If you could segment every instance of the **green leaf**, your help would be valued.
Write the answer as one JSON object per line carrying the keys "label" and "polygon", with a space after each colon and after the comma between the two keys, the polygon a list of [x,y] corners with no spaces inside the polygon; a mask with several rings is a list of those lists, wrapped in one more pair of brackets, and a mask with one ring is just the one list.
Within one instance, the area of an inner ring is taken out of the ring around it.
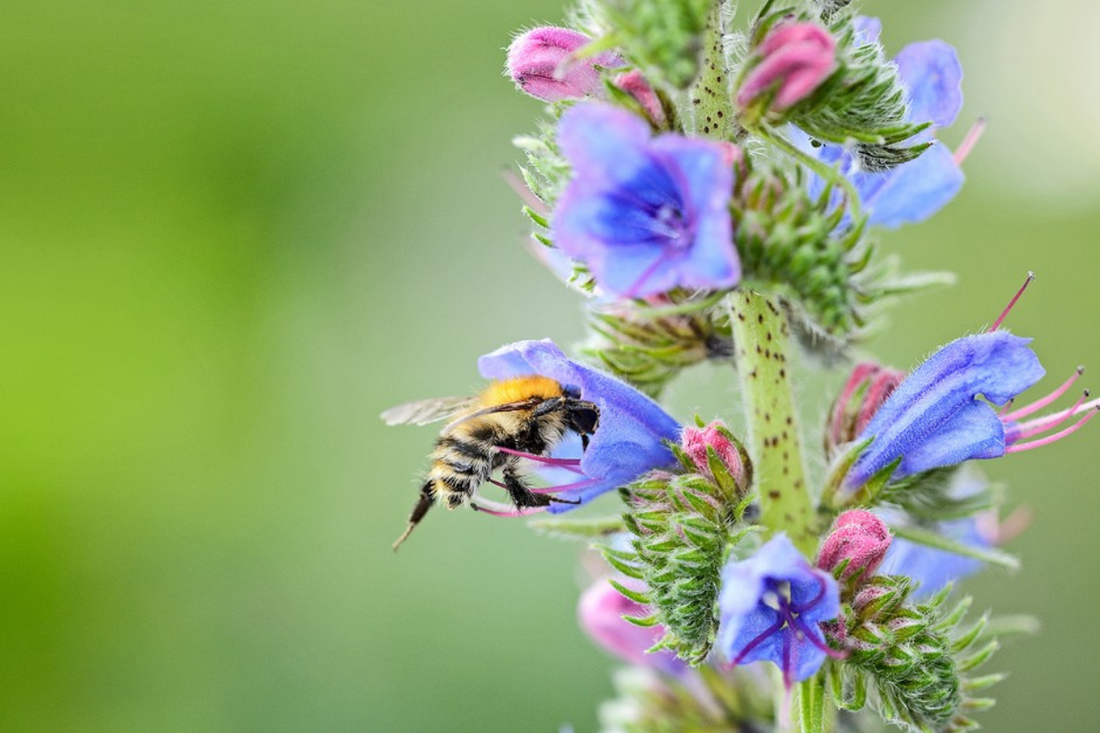
{"label": "green leaf", "polygon": [[825,699],[825,679],[824,672],[820,671],[799,685],[799,697],[802,729],[801,733],[824,733],[825,729],[824,703]]}
{"label": "green leaf", "polygon": [[972,546],[946,537],[930,530],[902,525],[892,525],[890,528],[895,535],[912,542],[951,553],[980,560],[995,565],[1013,570],[1017,570],[1020,566],[1018,559],[1008,554],[995,549],[988,549]]}
{"label": "green leaf", "polygon": [[571,539],[588,540],[613,535],[626,531],[621,517],[617,516],[610,517],[578,519],[550,517],[531,520],[527,524],[537,530],[548,535]]}

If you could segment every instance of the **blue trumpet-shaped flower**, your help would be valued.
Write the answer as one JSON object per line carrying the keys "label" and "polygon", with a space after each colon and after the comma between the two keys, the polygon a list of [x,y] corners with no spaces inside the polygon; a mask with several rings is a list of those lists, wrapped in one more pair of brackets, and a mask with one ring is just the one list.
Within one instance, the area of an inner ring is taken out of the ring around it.
{"label": "blue trumpet-shaped flower", "polygon": [[1003,405],[1036,383],[1045,373],[1028,340],[1000,330],[958,339],[941,348],[904,380],[878,410],[856,440],[874,438],[849,471],[846,484],[855,488],[900,459],[893,476],[898,478],[973,459],[1001,457],[1006,453],[1006,426],[992,405]]}
{"label": "blue trumpet-shaped flower", "polygon": [[[824,162],[838,167],[852,182],[859,194],[861,203],[870,224],[892,227],[923,221],[945,206],[961,189],[964,179],[961,167],[950,150],[938,142],[913,160],[884,171],[865,171],[860,169],[858,158],[843,146],[830,144],[813,149],[802,131],[796,131],[791,135],[800,146]],[[908,93],[909,106],[906,121],[917,124],[931,122],[933,126],[907,142],[912,144],[933,140],[933,129],[951,126],[962,106],[961,78],[962,70],[954,49],[943,41],[932,40],[908,45],[895,57],[899,78]],[[880,26],[878,19],[861,18],[857,22],[857,42],[877,43]],[[820,192],[824,184],[814,175],[811,186],[813,192]]]}
{"label": "blue trumpet-shaped flower", "polygon": [[[904,575],[910,577],[918,587],[916,597],[928,597],[945,587],[948,583],[978,572],[983,564],[980,560],[923,545],[901,538],[895,538],[878,572],[885,575]],[[980,531],[979,518],[972,516],[939,523],[936,527],[937,532],[950,539],[977,549],[990,549],[993,543]]]}
{"label": "blue trumpet-shaped flower", "polygon": [[[678,441],[682,427],[652,400],[628,385],[604,373],[571,360],[550,340],[515,342],[481,357],[477,364],[484,378],[505,379],[528,375],[541,375],[578,390],[582,399],[595,403],[600,408],[599,425],[582,456],[578,446],[574,448],[580,459],[572,469],[579,479],[574,483],[557,489],[559,499],[584,503],[601,494],[629,483],[652,469],[673,466],[678,462],[664,441]],[[549,512],[562,512],[575,508],[576,504],[556,503],[549,507]]]}
{"label": "blue trumpet-shaped flower", "polygon": [[720,288],[733,286],[740,280],[740,263],[732,241],[732,225],[729,205],[733,182],[732,164],[735,147],[669,133],[653,137],[646,121],[624,110],[606,104],[590,103],[576,105],[563,116],[559,129],[560,146],[573,168],[573,177],[559,200],[552,222],[552,236],[556,247],[569,256],[586,264],[602,290],[615,295],[641,297],[679,288]]}
{"label": "blue trumpet-shaped flower", "polygon": [[808,678],[819,669],[826,656],[833,653],[826,643],[819,624],[837,617],[840,609],[838,585],[830,574],[812,567],[785,535],[780,534],[763,546],[750,559],[727,564],[722,573],[719,606],[720,623],[716,644],[731,666],[767,660],[780,667],[787,685]]}

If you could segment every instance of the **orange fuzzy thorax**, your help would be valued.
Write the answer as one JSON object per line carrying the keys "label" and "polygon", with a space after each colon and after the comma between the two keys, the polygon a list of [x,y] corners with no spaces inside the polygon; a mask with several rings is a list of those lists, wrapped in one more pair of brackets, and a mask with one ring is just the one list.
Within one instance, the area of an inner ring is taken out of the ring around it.
{"label": "orange fuzzy thorax", "polygon": [[485,407],[524,401],[534,397],[546,399],[563,396],[562,387],[557,381],[543,376],[524,376],[492,383],[479,397],[478,401],[479,407]]}

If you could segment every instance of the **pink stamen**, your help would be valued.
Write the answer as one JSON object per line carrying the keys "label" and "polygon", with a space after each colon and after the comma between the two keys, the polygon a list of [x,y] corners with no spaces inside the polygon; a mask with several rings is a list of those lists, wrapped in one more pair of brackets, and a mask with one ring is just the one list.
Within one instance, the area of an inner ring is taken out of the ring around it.
{"label": "pink stamen", "polygon": [[746,645],[742,651],[726,666],[727,671],[740,664],[742,660],[766,639],[773,634],[780,630],[785,625],[785,619],[779,618],[776,622],[762,632]]}
{"label": "pink stamen", "polygon": [[1020,452],[1048,445],[1064,438],[1081,428],[1096,415],[1100,406],[1097,406],[1075,424],[1059,432],[1047,437],[1028,443],[1017,443],[1007,448],[1005,454]]}
{"label": "pink stamen", "polygon": [[471,502],[470,507],[476,511],[499,517],[520,517],[545,511],[548,507],[533,507],[521,508],[510,506],[489,500],[479,498],[476,503]]}
{"label": "pink stamen", "polygon": [[544,217],[549,215],[551,211],[541,199],[537,197],[520,177],[510,170],[506,170],[502,174],[506,182],[518,195],[523,203],[536,213]]}
{"label": "pink stamen", "polygon": [[1084,402],[1090,394],[1087,389],[1073,407],[1016,425],[1011,434],[1015,443],[1024,438],[1033,436],[1046,431],[1063,423],[1071,417],[1090,408],[1099,406],[1100,400],[1085,406]]}
{"label": "pink stamen", "polygon": [[550,466],[559,467],[575,472],[584,476],[583,472],[579,467],[581,459],[567,459],[555,458],[527,453],[500,446],[496,446],[496,451],[537,462]]}
{"label": "pink stamen", "polygon": [[820,639],[798,618],[793,618],[794,624],[802,634],[804,638],[808,640],[817,648],[833,659],[844,659],[848,656],[848,652],[833,649]]}
{"label": "pink stamen", "polygon": [[1042,409],[1052,403],[1064,394],[1076,381],[1083,373],[1085,367],[1079,366],[1074,374],[1060,386],[1047,396],[1020,409],[1010,412],[1002,412],[1001,416],[1001,421],[1015,421],[1032,414]]}
{"label": "pink stamen", "polygon": [[624,295],[626,298],[636,298],[637,294],[645,283],[667,259],[671,256],[671,252],[665,251],[658,256],[651,265],[648,266],[634,283],[630,287]]}
{"label": "pink stamen", "polygon": [[987,120],[983,117],[979,117],[974,123],[964,137],[958,148],[953,155],[954,162],[958,165],[961,166],[967,158],[982,136],[987,125]]}
{"label": "pink stamen", "polygon": [[599,483],[599,479],[588,479],[581,481],[557,486],[534,488],[530,489],[532,493],[556,493],[566,491],[581,489]]}
{"label": "pink stamen", "polygon": [[1004,421],[1006,416],[1011,409],[1015,401],[1015,398],[1012,398],[1003,406],[998,414],[1001,420]]}
{"label": "pink stamen", "polygon": [[1020,288],[1004,310],[989,330],[990,333],[997,331],[1026,289],[1035,278],[1034,272],[1029,271],[1027,278],[1024,283]]}

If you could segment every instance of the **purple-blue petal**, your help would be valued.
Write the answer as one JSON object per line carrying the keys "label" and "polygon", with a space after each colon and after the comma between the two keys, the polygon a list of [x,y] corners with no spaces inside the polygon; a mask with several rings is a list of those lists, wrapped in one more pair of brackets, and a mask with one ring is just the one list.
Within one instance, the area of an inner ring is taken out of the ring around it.
{"label": "purple-blue petal", "polygon": [[851,177],[867,212],[869,224],[893,228],[909,223],[918,223],[931,217],[955,197],[964,183],[964,174],[951,153],[945,146],[937,142],[914,160],[880,173],[857,173]]}
{"label": "purple-blue petal", "polygon": [[867,16],[857,16],[853,21],[853,25],[855,32],[855,39],[858,44],[864,45],[877,42],[881,33],[882,24],[879,18]]}
{"label": "purple-blue petal", "polygon": [[577,176],[593,186],[613,186],[630,179],[638,169],[649,162],[644,150],[651,134],[647,123],[637,116],[623,109],[605,104],[579,104],[570,108],[561,118],[557,133],[560,147],[570,162]]}
{"label": "purple-blue petal", "polygon": [[764,598],[770,584],[785,582],[790,584],[790,601],[799,621],[819,642],[824,642],[818,624],[836,617],[839,612],[839,592],[833,577],[812,567],[785,535],[779,534],[744,561],[728,563],[723,570],[719,600],[720,621],[716,645],[727,661],[743,663],[766,660],[784,668],[784,645],[789,649],[790,676],[796,680],[803,680],[813,674],[824,661],[825,653],[806,638],[798,636],[794,629],[779,623],[781,616]]}
{"label": "purple-blue petal", "polygon": [[908,121],[918,123],[932,121],[934,127],[941,128],[949,126],[953,123],[962,107],[963,99],[961,86],[962,68],[954,48],[939,39],[909,44],[894,57],[898,65],[899,78],[907,90],[909,101]]}
{"label": "purple-blue petal", "polygon": [[[882,574],[910,576],[919,586],[915,596],[919,598],[932,595],[951,582],[977,572],[982,568],[982,562],[976,559],[925,546],[895,536],[878,572]],[[952,539],[977,548],[988,549],[992,544],[979,532],[976,518],[971,517],[938,524],[938,531]]]}
{"label": "purple-blue petal", "polygon": [[[549,339],[538,341],[523,341],[508,345],[481,357],[478,362],[479,371],[486,378],[503,379],[532,374],[542,375],[579,390],[582,398],[596,403],[600,409],[600,423],[581,459],[580,468],[588,478],[596,480],[595,485],[559,494],[559,498],[586,503],[596,496],[629,483],[650,470],[674,465],[677,461],[663,440],[678,441],[681,426],[655,402],[632,387],[604,373],[571,360]],[[553,504],[549,510],[556,513],[571,510],[576,504]]]}
{"label": "purple-blue petal", "polygon": [[1045,373],[1027,340],[1001,330],[960,338],[941,348],[904,380],[876,413],[858,439],[874,438],[849,472],[847,482],[852,488],[861,485],[900,457],[906,461],[904,470],[898,476],[953,464],[972,458],[996,457],[1004,453],[1004,427],[988,402],[976,400],[980,395],[993,404],[1002,405],[1036,383]]}
{"label": "purple-blue petal", "polygon": [[725,288],[736,284],[740,277],[739,261],[732,240],[732,222],[729,207],[734,171],[724,148],[717,143],[669,134],[652,139],[647,124],[625,110],[601,104],[576,105],[563,116],[559,136],[562,148],[573,169],[573,176],[559,199],[552,221],[552,240],[565,254],[586,264],[602,291],[635,297],[665,292],[676,287],[699,288]]}

